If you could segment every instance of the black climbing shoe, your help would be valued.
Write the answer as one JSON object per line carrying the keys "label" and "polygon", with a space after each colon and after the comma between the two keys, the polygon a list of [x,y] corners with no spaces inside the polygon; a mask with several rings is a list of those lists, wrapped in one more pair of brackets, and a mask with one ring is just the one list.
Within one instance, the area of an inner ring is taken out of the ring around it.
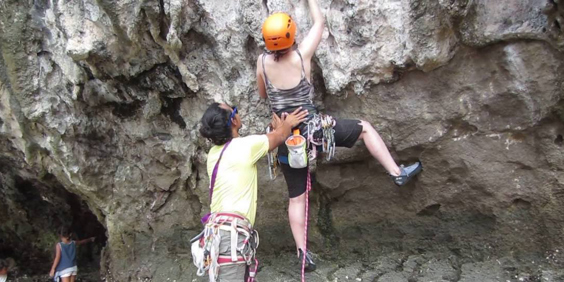
{"label": "black climbing shoe", "polygon": [[[308,251],[306,253],[305,262],[305,266],[304,268],[306,272],[316,271],[316,265],[313,260],[312,254]],[[301,267],[303,259],[303,250],[301,249],[299,249],[299,261],[300,269],[301,271]]]}
{"label": "black climbing shoe", "polygon": [[422,166],[421,162],[417,162],[409,166],[405,167],[402,164],[400,167],[401,172],[399,176],[395,176],[391,175],[390,176],[396,185],[401,186],[405,185],[412,178],[416,175],[422,170]]}

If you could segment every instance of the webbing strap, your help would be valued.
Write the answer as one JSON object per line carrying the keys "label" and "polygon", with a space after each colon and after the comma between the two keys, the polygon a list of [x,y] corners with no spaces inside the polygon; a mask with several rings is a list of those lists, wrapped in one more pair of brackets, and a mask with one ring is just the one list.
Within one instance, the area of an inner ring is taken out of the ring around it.
{"label": "webbing strap", "polygon": [[221,266],[225,265],[238,264],[245,264],[247,263],[244,257],[242,256],[238,256],[236,261],[233,261],[231,257],[229,256],[219,256],[218,259],[218,264]]}
{"label": "webbing strap", "polygon": [[288,157],[286,156],[278,156],[278,161],[279,159],[280,163],[287,164],[289,164]]}
{"label": "webbing strap", "polygon": [[233,262],[236,262],[237,260],[237,249],[238,239],[237,222],[238,221],[235,217],[231,223],[231,258]]}
{"label": "webbing strap", "polygon": [[210,193],[209,191],[210,199],[210,205],[212,201],[213,191],[214,187],[218,171],[219,164],[224,152],[228,146],[230,144],[231,140],[225,144],[215,165],[210,182]]}
{"label": "webbing strap", "polygon": [[[246,229],[245,227],[239,226],[237,230],[237,232],[241,233],[246,236],[249,237],[250,232],[249,230],[251,229]],[[232,230],[233,230],[231,226],[223,225],[218,225],[217,228],[221,230],[223,230],[229,232]]]}
{"label": "webbing strap", "polygon": [[247,280],[247,282],[255,282],[256,280],[255,281],[256,274],[258,270],[259,261],[255,258],[254,270],[250,265],[249,268],[249,276]]}
{"label": "webbing strap", "polygon": [[[230,143],[231,141],[230,139],[224,146],[216,163],[214,167],[214,168],[210,182],[210,192],[209,190],[210,205],[210,207],[212,203],[213,191],[215,185],[215,181],[217,176],[218,171],[218,167],[221,159],[224,152]],[[206,225],[206,223],[209,219],[212,213],[208,213],[202,217],[201,220],[202,224]]]}
{"label": "webbing strap", "polygon": [[[285,164],[289,165],[288,156],[284,156],[280,155],[278,157],[279,162]],[[323,147],[319,146],[315,146],[316,149],[320,151],[322,151],[321,148]]]}

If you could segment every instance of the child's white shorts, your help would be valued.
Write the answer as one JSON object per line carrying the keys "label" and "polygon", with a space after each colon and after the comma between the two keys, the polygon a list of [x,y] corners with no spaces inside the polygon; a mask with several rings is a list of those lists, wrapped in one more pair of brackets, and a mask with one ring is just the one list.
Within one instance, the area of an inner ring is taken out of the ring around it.
{"label": "child's white shorts", "polygon": [[78,271],[77,266],[72,267],[68,268],[67,268],[61,271],[60,272],[59,277],[63,278],[64,277],[76,276]]}

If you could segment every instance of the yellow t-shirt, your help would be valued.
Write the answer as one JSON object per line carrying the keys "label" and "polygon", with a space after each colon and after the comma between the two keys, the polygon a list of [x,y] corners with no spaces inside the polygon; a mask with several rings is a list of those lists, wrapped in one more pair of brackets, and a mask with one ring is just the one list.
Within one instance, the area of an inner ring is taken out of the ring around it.
{"label": "yellow t-shirt", "polygon": [[[252,136],[234,138],[225,151],[219,164],[212,198],[211,209],[211,213],[220,212],[237,212],[249,219],[251,224],[254,224],[256,213],[257,191],[257,175],[256,162],[268,153],[269,145],[268,137],[265,135],[250,135]],[[224,146],[213,146],[208,153],[207,164],[208,174],[211,182],[213,170]]]}

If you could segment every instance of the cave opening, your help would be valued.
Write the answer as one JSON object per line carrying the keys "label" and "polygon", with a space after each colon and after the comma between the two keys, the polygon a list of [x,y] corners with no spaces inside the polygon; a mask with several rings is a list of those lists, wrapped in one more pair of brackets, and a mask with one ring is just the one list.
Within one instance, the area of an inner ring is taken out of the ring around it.
{"label": "cave opening", "polygon": [[79,240],[91,237],[96,237],[94,242],[81,245],[77,247],[76,259],[80,272],[78,281],[100,281],[100,265],[102,250],[105,246],[107,241],[106,230],[104,226],[94,214],[86,202],[77,195],[68,191],[51,175],[44,176],[41,180],[26,178],[16,175],[2,175],[0,183],[0,207],[0,217],[6,220],[0,221],[0,259],[11,258],[16,261],[16,268],[10,275],[17,277],[25,276],[29,277],[44,276],[50,272],[55,252],[55,245],[60,241],[58,233],[61,226],[70,226],[73,232],[73,240]]}

